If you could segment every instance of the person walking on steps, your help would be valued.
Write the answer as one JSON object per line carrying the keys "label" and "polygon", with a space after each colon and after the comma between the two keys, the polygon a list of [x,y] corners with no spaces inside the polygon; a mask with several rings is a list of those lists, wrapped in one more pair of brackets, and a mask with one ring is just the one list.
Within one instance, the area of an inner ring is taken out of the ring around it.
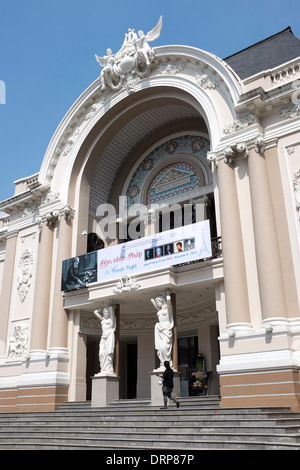
{"label": "person walking on steps", "polygon": [[173,372],[168,361],[164,361],[164,366],[166,367],[165,372],[160,376],[164,379],[163,380],[162,390],[163,394],[164,405],[163,409],[167,409],[167,404],[168,398],[176,404],[177,408],[179,408],[180,402],[171,395],[174,387],[173,378],[174,373]]}

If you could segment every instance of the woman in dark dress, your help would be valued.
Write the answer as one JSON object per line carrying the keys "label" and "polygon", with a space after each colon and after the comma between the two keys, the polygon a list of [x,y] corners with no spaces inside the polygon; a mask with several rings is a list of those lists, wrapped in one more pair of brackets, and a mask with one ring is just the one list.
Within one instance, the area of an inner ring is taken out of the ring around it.
{"label": "woman in dark dress", "polygon": [[167,409],[167,404],[168,398],[174,402],[176,405],[178,409],[180,404],[171,394],[172,392],[174,387],[173,378],[174,373],[173,372],[168,361],[164,361],[164,365],[166,368],[165,372],[162,374],[163,382],[162,388],[164,404],[164,409]]}

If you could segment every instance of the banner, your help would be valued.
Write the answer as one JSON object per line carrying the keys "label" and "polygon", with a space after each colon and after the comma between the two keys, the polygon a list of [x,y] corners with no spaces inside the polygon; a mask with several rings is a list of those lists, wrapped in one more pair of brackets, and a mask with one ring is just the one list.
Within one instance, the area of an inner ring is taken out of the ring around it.
{"label": "banner", "polygon": [[97,251],[89,253],[69,259],[63,261],[62,266],[62,272],[61,289],[62,291],[78,289],[86,286],[86,284],[97,281]]}
{"label": "banner", "polygon": [[209,220],[203,221],[135,240],[103,249],[98,251],[98,270],[97,279],[99,282],[114,279],[118,279],[122,276],[133,276],[145,272],[174,265],[211,257],[211,241]]}
{"label": "banner", "polygon": [[90,283],[118,279],[123,276],[134,276],[140,273],[179,264],[212,257],[209,220],[200,222],[120,244],[62,261],[62,280],[61,291],[80,289]]}

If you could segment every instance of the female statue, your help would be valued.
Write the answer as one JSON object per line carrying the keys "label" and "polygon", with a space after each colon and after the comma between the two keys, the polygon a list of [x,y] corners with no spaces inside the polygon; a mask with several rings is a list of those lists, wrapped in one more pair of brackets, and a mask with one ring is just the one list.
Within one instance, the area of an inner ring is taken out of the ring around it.
{"label": "female statue", "polygon": [[170,295],[167,295],[166,298],[159,296],[154,299],[151,299],[152,304],[153,304],[157,311],[158,321],[155,326],[155,349],[157,350],[157,354],[160,361],[160,369],[164,369],[164,362],[167,360],[172,368],[172,359],[171,357],[173,341],[173,326],[174,328],[173,313],[171,299]]}
{"label": "female statue", "polygon": [[94,311],[95,316],[101,320],[102,334],[99,346],[99,357],[101,372],[100,370],[100,375],[114,375],[113,360],[115,345],[115,334],[116,322],[114,306],[110,305],[103,308],[103,315],[102,317],[99,310]]}

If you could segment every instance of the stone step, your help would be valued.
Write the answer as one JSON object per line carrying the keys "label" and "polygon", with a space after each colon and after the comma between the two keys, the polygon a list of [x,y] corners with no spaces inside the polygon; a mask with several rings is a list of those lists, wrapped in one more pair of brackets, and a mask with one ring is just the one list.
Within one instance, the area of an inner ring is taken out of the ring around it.
{"label": "stone step", "polygon": [[194,421],[197,415],[197,420],[206,419],[213,420],[226,419],[232,419],[243,420],[247,419],[254,420],[281,420],[283,425],[291,423],[298,424],[300,419],[300,413],[294,413],[271,411],[264,411],[257,409],[246,410],[242,409],[211,410],[209,409],[191,409],[193,410],[171,407],[166,410],[154,409],[152,407],[147,410],[139,410],[127,409],[123,410],[123,414],[121,414],[119,409],[113,410],[106,408],[100,408],[81,411],[64,411],[27,413],[0,413],[0,424],[6,421],[11,420],[17,421],[24,420],[38,420],[49,421],[53,420],[57,421],[74,419],[82,421],[87,420],[101,420],[106,419],[122,421],[132,418],[134,420],[142,420],[149,419],[158,420],[179,421],[183,419],[189,421]]}
{"label": "stone step", "polygon": [[57,423],[53,424],[47,424],[46,430],[43,429],[43,425],[39,424],[32,425],[32,424],[15,425],[11,426],[7,425],[2,426],[0,432],[0,440],[5,436],[27,433],[38,433],[41,435],[46,432],[47,433],[62,432],[70,434],[73,433],[80,434],[95,433],[120,433],[124,434],[135,433],[142,433],[161,434],[162,432],[166,435],[171,434],[189,434],[193,433],[197,435],[207,435],[216,433],[224,435],[230,433],[231,435],[252,434],[267,435],[272,436],[276,433],[276,437],[280,435],[296,438],[297,443],[300,437],[300,432],[298,432],[298,427],[294,426],[288,428],[257,424],[256,426],[243,423],[238,426],[234,423],[215,423],[217,424],[208,423],[199,425],[189,426],[184,423],[176,425],[176,429],[167,424],[156,426],[150,423],[129,423],[118,425],[118,431],[116,431],[116,427],[110,423],[105,423],[101,425],[94,425],[88,424],[79,427],[76,423],[71,424],[59,425],[59,430]]}
{"label": "stone step", "polygon": [[57,449],[62,450],[71,449],[78,450],[82,449],[87,450],[89,449],[124,450],[146,450],[148,449],[156,451],[161,450],[174,450],[195,451],[208,449],[253,450],[299,450],[300,446],[291,442],[285,442],[279,441],[273,442],[269,442],[265,440],[250,440],[246,437],[242,436],[234,440],[205,438],[201,437],[196,439],[182,438],[179,443],[178,439],[170,439],[163,435],[150,440],[136,436],[131,439],[119,437],[115,442],[110,436],[107,440],[103,436],[99,442],[92,438],[88,439],[70,437],[68,436],[63,439],[59,437],[49,439],[42,436],[35,438],[28,437],[23,439],[18,438],[5,440],[0,442],[0,449],[34,449],[38,450]]}
{"label": "stone step", "polygon": [[257,428],[261,430],[277,432],[283,429],[291,431],[295,429],[298,433],[299,423],[290,422],[287,424],[282,424],[275,420],[256,420],[232,419],[226,420],[222,419],[214,420],[202,420],[197,418],[192,421],[182,420],[166,420],[162,423],[158,420],[141,421],[141,420],[125,420],[121,422],[116,419],[108,419],[82,420],[74,419],[67,422],[63,419],[57,420],[34,420],[27,419],[10,421],[12,420],[1,421],[1,431],[7,428],[15,430],[26,427],[26,429],[47,426],[47,428],[51,427],[68,428],[76,427],[82,429],[87,429],[108,427],[115,428],[117,421],[119,428],[134,428],[139,427],[152,428],[157,427],[168,428],[175,425],[178,428],[188,428],[188,430],[197,430],[201,428],[230,428],[234,429],[238,432],[243,428],[251,430]]}
{"label": "stone step", "polygon": [[263,408],[221,409],[217,397],[180,398],[181,404],[179,409],[170,405],[167,410],[151,406],[149,400],[145,399],[113,401],[107,408],[92,408],[90,402],[68,402],[53,412],[29,413],[0,413],[0,449],[103,449],[112,450],[123,449],[180,450],[231,449],[257,450],[261,449],[278,450],[276,449],[300,450],[300,413],[291,413],[289,409],[284,407],[276,408],[267,407]]}

